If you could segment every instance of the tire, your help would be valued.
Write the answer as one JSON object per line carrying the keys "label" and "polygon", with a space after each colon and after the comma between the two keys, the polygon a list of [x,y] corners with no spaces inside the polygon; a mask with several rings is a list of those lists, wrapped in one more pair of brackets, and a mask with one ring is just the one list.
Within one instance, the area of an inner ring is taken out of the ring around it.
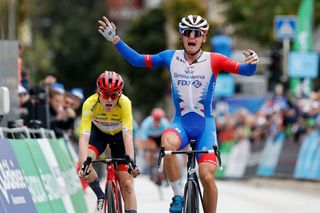
{"label": "tire", "polygon": [[122,194],[120,189],[118,185],[117,187],[118,193],[118,197],[119,209],[119,213],[123,213],[124,210],[123,205],[123,201],[122,203],[123,198],[122,200]]}
{"label": "tire", "polygon": [[199,193],[196,185],[195,182],[191,181],[188,181],[186,184],[185,188],[184,197],[184,205],[183,212],[186,213],[198,213],[199,211],[199,198],[198,193]]}
{"label": "tire", "polygon": [[107,186],[107,213],[116,213],[118,212],[116,206],[116,201],[115,197],[114,188],[112,182],[109,182]]}

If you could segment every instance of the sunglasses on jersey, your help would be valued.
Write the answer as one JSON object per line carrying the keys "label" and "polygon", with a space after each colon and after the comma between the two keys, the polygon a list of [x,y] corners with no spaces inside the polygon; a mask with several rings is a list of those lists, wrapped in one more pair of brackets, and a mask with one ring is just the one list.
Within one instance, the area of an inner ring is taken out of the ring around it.
{"label": "sunglasses on jersey", "polygon": [[107,99],[112,98],[110,99],[115,100],[123,93],[121,92],[113,92],[109,93],[111,92],[98,91],[100,95],[103,99]]}
{"label": "sunglasses on jersey", "polygon": [[193,29],[187,29],[182,32],[183,36],[190,37],[192,35],[194,36],[192,37],[198,38],[196,37],[200,37],[204,35],[202,31],[201,30]]}

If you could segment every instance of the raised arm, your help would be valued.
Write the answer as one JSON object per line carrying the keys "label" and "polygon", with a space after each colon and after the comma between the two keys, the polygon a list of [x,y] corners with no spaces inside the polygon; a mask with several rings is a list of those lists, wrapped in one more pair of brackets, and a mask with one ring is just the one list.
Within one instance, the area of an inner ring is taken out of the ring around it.
{"label": "raised arm", "polygon": [[112,42],[112,43],[119,52],[131,65],[141,67],[157,67],[163,65],[163,62],[159,54],[153,55],[152,56],[147,54],[140,54],[131,48],[123,42],[117,34],[116,26],[111,22],[104,16],[103,16],[102,20],[98,21],[99,25],[98,32],[104,36],[108,41]]}
{"label": "raised arm", "polygon": [[211,53],[211,63],[212,69],[215,75],[216,75],[221,71],[225,71],[230,73],[243,75],[248,76],[255,74],[257,68],[257,64],[259,60],[259,59],[257,55],[254,51],[250,50],[245,50],[247,51],[243,51],[243,53],[245,57],[245,63],[239,63],[230,59],[225,56],[221,54],[215,53]]}

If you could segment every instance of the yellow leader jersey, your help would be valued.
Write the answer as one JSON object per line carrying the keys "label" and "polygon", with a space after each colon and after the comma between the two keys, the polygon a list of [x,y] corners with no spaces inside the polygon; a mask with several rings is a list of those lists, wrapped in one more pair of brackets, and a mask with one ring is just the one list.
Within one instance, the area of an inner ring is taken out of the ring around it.
{"label": "yellow leader jersey", "polygon": [[98,129],[107,134],[114,135],[124,130],[132,130],[132,121],[133,123],[132,114],[131,102],[128,97],[122,94],[119,99],[117,105],[109,112],[105,111],[102,106],[98,100],[98,95],[94,94],[87,99],[84,103],[82,109],[82,113],[80,130],[80,134],[90,134],[92,122]]}

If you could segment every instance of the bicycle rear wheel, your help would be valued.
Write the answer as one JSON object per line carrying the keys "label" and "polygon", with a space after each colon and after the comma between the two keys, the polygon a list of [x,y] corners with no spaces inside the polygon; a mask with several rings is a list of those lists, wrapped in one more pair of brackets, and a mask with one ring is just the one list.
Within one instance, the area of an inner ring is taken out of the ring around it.
{"label": "bicycle rear wheel", "polygon": [[199,198],[198,193],[199,193],[195,182],[191,181],[187,181],[186,186],[185,184],[184,201],[184,207],[183,212],[186,213],[198,213],[199,211]]}
{"label": "bicycle rear wheel", "polygon": [[107,186],[107,209],[106,207],[107,213],[118,213],[116,202],[116,197],[114,192],[114,188],[112,182],[109,182]]}

